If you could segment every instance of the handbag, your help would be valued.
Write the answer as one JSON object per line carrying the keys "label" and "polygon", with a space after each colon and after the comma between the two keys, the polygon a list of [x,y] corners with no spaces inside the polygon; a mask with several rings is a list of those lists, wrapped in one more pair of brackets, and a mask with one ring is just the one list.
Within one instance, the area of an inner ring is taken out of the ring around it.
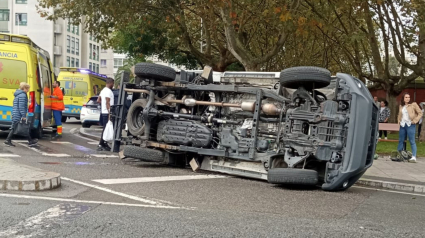
{"label": "handbag", "polygon": [[24,137],[28,137],[29,135],[30,123],[26,120],[21,119],[18,123],[16,123],[13,129],[13,135],[23,136]]}

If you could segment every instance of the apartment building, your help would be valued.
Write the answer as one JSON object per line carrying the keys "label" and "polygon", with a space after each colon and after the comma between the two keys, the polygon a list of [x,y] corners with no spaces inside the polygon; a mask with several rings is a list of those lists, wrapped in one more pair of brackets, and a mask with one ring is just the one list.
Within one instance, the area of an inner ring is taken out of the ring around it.
{"label": "apartment building", "polygon": [[101,43],[95,39],[89,34],[83,31],[82,25],[73,25],[66,19],[59,19],[55,21],[49,21],[44,18],[40,17],[36,10],[37,0],[0,0],[0,32],[4,32],[13,34],[24,35],[29,37],[38,45],[50,53],[55,70],[57,76],[60,67],[75,67],[86,68],[98,73],[105,74],[109,76],[113,76],[113,65],[101,67]]}

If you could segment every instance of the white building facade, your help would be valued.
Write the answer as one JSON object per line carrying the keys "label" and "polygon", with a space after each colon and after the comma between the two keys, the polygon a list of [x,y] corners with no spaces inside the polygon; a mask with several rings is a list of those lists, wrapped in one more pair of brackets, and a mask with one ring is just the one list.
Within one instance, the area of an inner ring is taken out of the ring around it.
{"label": "white building facade", "polygon": [[70,24],[69,20],[63,19],[59,19],[55,21],[50,21],[43,18],[37,13],[36,6],[38,4],[37,0],[0,0],[0,32],[29,36],[32,41],[45,50],[49,52],[55,69],[55,74],[58,75],[60,67],[73,67],[86,68],[98,73],[107,75],[108,77],[113,76],[113,70],[112,59],[109,66],[101,67],[101,43],[97,41],[89,34],[83,32],[82,25],[75,26]]}

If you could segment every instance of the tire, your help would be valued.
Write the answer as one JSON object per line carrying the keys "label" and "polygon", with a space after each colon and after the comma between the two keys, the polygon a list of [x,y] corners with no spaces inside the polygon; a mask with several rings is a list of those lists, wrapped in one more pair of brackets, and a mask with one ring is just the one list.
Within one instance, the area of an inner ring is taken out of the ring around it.
{"label": "tire", "polygon": [[142,161],[151,162],[164,162],[165,159],[164,152],[157,150],[135,146],[126,146],[124,149],[123,153],[125,157],[129,157],[139,159]]}
{"label": "tire", "polygon": [[176,76],[176,72],[175,70],[171,68],[166,66],[149,63],[139,63],[135,65],[135,69],[134,71],[136,76],[143,78],[151,79],[161,81],[165,81],[167,82],[174,81]]}
{"label": "tire", "polygon": [[138,99],[132,103],[128,111],[126,120],[127,122],[128,131],[134,136],[136,136],[143,135],[145,130],[144,127],[143,114],[143,110],[146,106],[147,104],[147,100],[145,99]]}
{"label": "tire", "polygon": [[280,82],[283,87],[294,89],[298,89],[301,85],[307,89],[317,89],[325,87],[329,85],[331,81],[331,74],[329,70],[322,68],[318,67],[304,66],[299,67],[294,67],[283,70],[280,74]]}
{"label": "tire", "polygon": [[82,127],[85,128],[90,128],[91,126],[91,125],[86,123],[82,123]]}
{"label": "tire", "polygon": [[31,133],[31,138],[32,138],[35,139],[33,138],[41,139],[43,135],[43,130],[40,124],[39,124],[37,128],[36,129],[32,129],[30,133]]}
{"label": "tire", "polygon": [[65,123],[67,119],[67,117],[66,116],[62,116],[61,121],[63,123]]}
{"label": "tire", "polygon": [[314,170],[301,169],[285,168],[273,168],[275,169],[270,169],[268,172],[268,182],[274,184],[278,184],[299,185],[317,185],[318,183],[318,172]]}

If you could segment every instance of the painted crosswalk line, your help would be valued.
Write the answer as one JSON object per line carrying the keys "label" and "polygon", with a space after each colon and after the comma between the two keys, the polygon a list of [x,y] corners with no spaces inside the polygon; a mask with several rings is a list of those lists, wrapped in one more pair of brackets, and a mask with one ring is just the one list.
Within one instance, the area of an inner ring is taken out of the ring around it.
{"label": "painted crosswalk line", "polygon": [[227,176],[215,175],[187,175],[185,176],[170,176],[154,177],[150,177],[128,178],[107,179],[103,179],[93,180],[92,181],[104,184],[120,184],[137,183],[156,182],[173,181],[192,180],[209,179],[228,178]]}
{"label": "painted crosswalk line", "polygon": [[92,154],[89,156],[100,158],[117,158],[120,156],[116,155],[110,155],[96,154]]}
{"label": "painted crosswalk line", "polygon": [[30,147],[28,144],[24,143],[18,143],[18,144],[30,149],[31,150],[32,150],[44,156],[55,157],[70,157],[70,155],[63,153],[47,153],[40,150],[35,147]]}

